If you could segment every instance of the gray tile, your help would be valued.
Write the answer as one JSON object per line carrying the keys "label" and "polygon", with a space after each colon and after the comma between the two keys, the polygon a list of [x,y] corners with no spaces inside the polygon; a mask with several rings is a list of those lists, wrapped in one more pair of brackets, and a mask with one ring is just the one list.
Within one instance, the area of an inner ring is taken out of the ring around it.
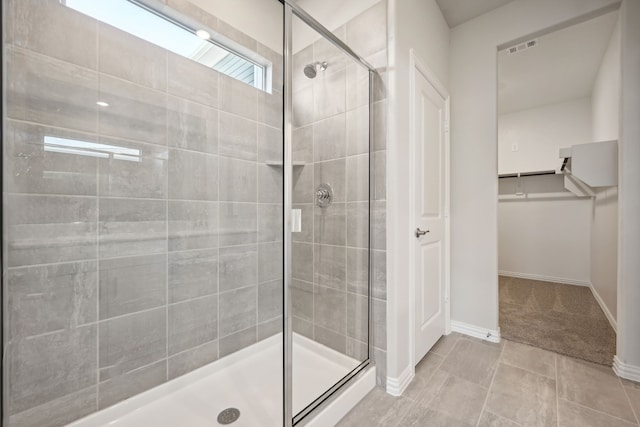
{"label": "gray tile", "polygon": [[341,427],[361,427],[365,425],[372,426],[396,426],[400,425],[400,418],[398,414],[406,413],[414,401],[403,397],[395,397],[388,394],[379,388],[375,388],[353,409],[337,424]]}
{"label": "gray tile", "polygon": [[347,226],[347,233],[346,237],[347,245],[351,247],[368,248],[369,246],[369,240],[370,226],[369,221],[370,217],[369,206],[369,202],[351,202],[346,204]]}
{"label": "gray tile", "polygon": [[100,138],[100,143],[109,147],[105,150],[114,150],[121,154],[108,155],[108,157],[99,159],[99,194],[104,197],[167,198],[167,192],[168,154],[166,148],[154,145],[110,138]]}
{"label": "gray tile", "polygon": [[386,390],[387,378],[387,355],[386,351],[375,348],[373,350],[373,359],[376,364],[376,385],[381,388]]}
{"label": "gray tile", "polygon": [[368,249],[354,248],[347,248],[347,273],[346,277],[347,283],[347,289],[349,292],[356,293],[363,295],[368,295],[369,291],[369,253]]}
{"label": "gray tile", "polygon": [[218,293],[218,249],[208,249],[174,253],[168,254],[168,295],[169,303],[179,302],[185,300]]}
{"label": "gray tile", "polygon": [[490,383],[497,365],[501,350],[500,346],[482,342],[472,341],[465,339],[459,339],[447,357],[440,368],[446,372],[468,380],[483,386],[488,387]]}
{"label": "gray tile", "polygon": [[97,320],[97,263],[92,261],[19,268],[9,268],[6,274],[7,321],[8,341],[77,327]]}
{"label": "gray tile", "polygon": [[101,260],[99,272],[100,305],[100,319],[106,319],[161,306],[166,303],[167,280],[167,272],[166,255],[153,255]]}
{"label": "gray tile", "polygon": [[27,339],[22,339],[9,343],[6,350],[8,392],[6,409],[9,414],[15,414],[46,403],[96,384],[96,329],[95,324],[56,332]]}
{"label": "gray tile", "polygon": [[226,157],[220,157],[219,162],[219,197],[220,201],[243,202],[257,202],[257,196],[258,184],[257,177],[257,170],[258,164],[254,162],[233,159]]}
{"label": "gray tile", "polygon": [[373,344],[380,349],[386,350],[387,346],[386,323],[386,301],[374,299],[373,298],[371,315],[373,318]]}
{"label": "gray tile", "polygon": [[620,381],[609,367],[602,366],[579,360],[557,355],[558,383],[558,393],[559,397],[592,409],[612,415],[632,422],[636,422],[634,415],[626,397]]}
{"label": "gray tile", "polygon": [[99,63],[99,71],[132,82],[159,90],[166,90],[167,78],[167,54],[165,49],[141,39],[126,32],[103,23],[99,21],[98,25],[99,37],[98,45]]}
{"label": "gray tile", "polygon": [[166,201],[126,199],[101,199],[99,215],[99,253],[102,258],[119,257],[134,255],[160,253],[167,251],[167,232]]}
{"label": "gray tile", "polygon": [[[314,328],[314,340],[319,343],[341,353],[346,354],[346,343],[347,337],[343,334],[315,325]],[[346,369],[345,372],[346,375]]]}
{"label": "gray tile", "polygon": [[219,80],[219,106],[220,110],[242,116],[256,122],[257,118],[258,89],[245,83],[220,73]]}
{"label": "gray tile", "polygon": [[453,332],[448,335],[443,335],[436,343],[431,349],[430,352],[437,354],[441,356],[446,357],[451,351],[461,336],[459,333]]}
{"label": "gray tile", "polygon": [[[256,325],[257,311],[256,301],[257,299],[257,286],[253,286],[219,294],[219,300],[219,323],[219,333],[220,337],[224,337],[246,329]],[[222,354],[222,339],[220,348]]]}
{"label": "gray tile", "polygon": [[314,87],[312,83],[299,89],[294,86],[294,91],[292,97],[292,123],[294,128],[296,128],[311,124],[314,120]]}
{"label": "gray tile", "polygon": [[168,371],[169,379],[173,379],[213,362],[218,358],[218,341],[212,341],[173,356],[168,359]]}
{"label": "gray tile", "polygon": [[108,407],[116,403],[150,389],[166,381],[167,365],[166,359],[156,363],[116,377],[100,383],[98,387],[99,393],[98,407],[101,409]]}
{"label": "gray tile", "polygon": [[314,284],[314,315],[315,325],[334,331],[342,335],[346,335],[346,292],[320,286]]}
{"label": "gray tile", "polygon": [[166,145],[166,126],[167,122],[166,105],[167,101],[165,93],[152,90],[141,86],[103,75],[100,76],[100,87],[99,100],[108,103],[108,107],[100,107],[98,119],[100,133],[107,136],[139,140],[155,144]]}
{"label": "gray tile", "polygon": [[329,184],[333,190],[333,202],[342,202],[346,201],[346,159],[340,159],[338,160],[333,160],[314,164],[314,188],[323,183]]}
{"label": "gray tile", "polygon": [[258,336],[258,340],[262,340],[282,332],[282,326],[283,324],[282,317],[278,317],[273,319],[257,325]]}
{"label": "gray tile", "polygon": [[364,342],[368,342],[369,322],[369,302],[366,296],[348,293],[347,296],[347,336]]}
{"label": "gray tile", "polygon": [[[34,7],[32,3],[19,0],[12,0],[7,2],[6,11],[6,43],[15,45],[85,67],[95,69],[97,65],[97,54],[96,50],[97,36],[97,25],[94,19],[68,8],[56,1],[44,1],[38,3],[38,7]],[[68,37],[71,33],[75,37]]]}
{"label": "gray tile", "polygon": [[555,354],[545,350],[511,341],[505,340],[505,343],[502,358],[502,362],[512,366],[516,367],[554,379],[555,379]]}
{"label": "gray tile", "polygon": [[346,102],[346,70],[333,70],[329,68],[324,72],[320,72],[314,80],[314,121],[321,120],[345,112]]}
{"label": "gray tile", "polygon": [[284,211],[283,206],[279,204],[258,204],[258,242],[266,242],[283,241],[283,233]]}
{"label": "gray tile", "polygon": [[293,317],[293,329],[294,333],[299,334],[306,337],[310,339],[314,339],[313,323],[309,321],[301,319],[297,317]]}
{"label": "gray tile", "polygon": [[374,200],[386,200],[386,150],[375,152],[374,157]]}
{"label": "gray tile", "polygon": [[293,189],[293,202],[298,204],[301,203],[314,203],[314,170],[315,168],[313,164],[307,164],[304,166],[294,168],[292,173]]}
{"label": "gray tile", "polygon": [[445,358],[429,351],[418,363],[415,368],[415,375],[412,381],[408,386],[403,393],[403,396],[412,399],[416,399],[422,394],[424,390],[433,385],[432,378],[436,371]]}
{"label": "gray tile", "polygon": [[255,204],[241,203],[219,203],[219,234],[220,232],[219,242],[220,246],[227,246],[253,243],[257,243],[257,207]]}
{"label": "gray tile", "polygon": [[[324,62],[328,63],[331,70],[336,70],[343,69],[352,59],[342,52],[344,51],[339,49],[325,38],[321,38],[313,43],[313,52],[315,61]],[[332,30],[332,33],[337,37],[344,42],[346,42],[346,29],[344,25]]]}
{"label": "gray tile", "polygon": [[559,426],[564,427],[631,427],[638,425],[633,423],[617,418],[608,415],[562,399],[558,399],[559,421]]}
{"label": "gray tile", "polygon": [[471,382],[450,375],[429,404],[429,409],[439,414],[445,416],[443,418],[453,421],[451,425],[455,424],[475,426],[480,417],[488,390],[485,388]]}
{"label": "gray tile", "polygon": [[[431,403],[440,392],[440,391],[447,382],[451,375],[444,371],[438,368],[433,368],[434,372],[428,377],[428,382],[423,379],[413,388],[411,383],[409,386],[410,391],[407,396],[407,397],[415,400],[417,406],[423,408],[429,408]],[[419,372],[416,368],[416,374],[421,373],[425,377],[424,372]],[[429,372],[427,368],[427,375]]]}
{"label": "gray tile", "polygon": [[171,149],[169,152],[169,182],[168,186],[169,194],[169,198],[173,199],[192,200],[201,200],[216,201],[218,197],[219,173],[218,175],[219,161],[217,156],[194,152],[181,150]]}
{"label": "gray tile", "polygon": [[6,52],[6,73],[12,83],[6,89],[7,117],[22,120],[91,132],[96,132],[96,116],[98,96],[98,77],[96,72],[21,49],[8,48]]}
{"label": "gray tile", "polygon": [[386,31],[386,4],[383,2],[379,2],[347,23],[346,30],[347,42],[351,48],[361,56],[366,56],[379,51],[386,49],[387,36]]}
{"label": "gray tile", "polygon": [[272,93],[262,91],[258,91],[258,122],[264,124],[280,129],[283,127],[283,94],[281,90],[273,90]]}
{"label": "gray tile", "polygon": [[6,155],[7,157],[5,177],[9,192],[16,193],[56,194],[77,195],[97,195],[97,158],[90,156],[76,155],[65,152],[65,144],[74,144],[78,141],[96,143],[96,138],[88,134],[78,133],[56,128],[46,127],[8,120],[5,132]]}
{"label": "gray tile", "polygon": [[261,283],[258,288],[258,322],[263,323],[283,315],[283,284],[282,280],[276,280],[271,282]]}
{"label": "gray tile", "polygon": [[346,193],[347,201],[369,201],[369,185],[370,181],[369,174],[369,154],[364,154],[362,155],[352,156],[347,158],[346,163],[346,178],[347,186]]}
{"label": "gray tile", "polygon": [[[216,25],[213,29],[237,43],[254,52],[257,50],[257,41],[245,33],[239,30],[235,27],[231,25],[220,19],[219,18]],[[274,32],[274,26],[270,29]],[[277,31],[281,31],[281,29],[277,27]]]}
{"label": "gray tile", "polygon": [[626,382],[625,385],[625,391],[631,403],[633,409],[636,415],[636,417],[640,417],[640,384],[636,383]]}
{"label": "gray tile", "polygon": [[43,427],[56,427],[64,425],[83,417],[97,410],[96,399],[97,401],[97,387],[94,385],[89,388],[84,389],[66,395],[56,399],[50,400],[43,404],[24,411],[17,414],[12,414],[7,416],[9,424],[13,427],[30,427],[34,426]]}
{"label": "gray tile", "polygon": [[96,258],[97,203],[95,198],[43,196],[6,195],[6,204],[12,207],[6,213],[6,234],[9,266],[19,266],[61,262]]}
{"label": "gray tile", "polygon": [[223,112],[220,112],[219,119],[219,155],[241,159],[255,161],[257,160],[258,146],[257,144],[258,126],[256,122],[236,115]]}
{"label": "gray tile", "polygon": [[436,427],[475,427],[475,424],[472,424],[462,421],[451,415],[436,411],[437,410],[414,407],[408,413],[406,417],[402,421],[401,425],[415,427],[423,426]]}
{"label": "gray tile", "polygon": [[349,356],[358,361],[364,361],[368,356],[368,346],[365,342],[359,341],[353,338],[347,337],[346,350],[345,354]]}
{"label": "gray tile", "polygon": [[347,65],[347,78],[346,107],[348,111],[350,111],[368,105],[369,101],[369,74],[366,68],[357,64]]}
{"label": "gray tile", "polygon": [[219,356],[223,357],[247,347],[256,342],[256,326],[252,326],[252,327],[222,338],[219,341]]}
{"label": "gray tile", "polygon": [[313,302],[313,284],[309,282],[293,279],[291,288],[292,310],[292,315],[299,319],[313,322],[313,315],[314,311]]}
{"label": "gray tile", "polygon": [[302,280],[309,282],[313,282],[314,278],[314,245],[306,243],[292,242],[292,278]]}
{"label": "gray tile", "polygon": [[518,424],[505,418],[499,416],[485,410],[482,415],[479,422],[478,427],[520,427],[520,424]]}
{"label": "gray tile", "polygon": [[341,290],[346,290],[346,279],[347,263],[346,248],[341,246],[314,245],[314,283],[329,287],[335,288]]}
{"label": "gray tile", "polygon": [[313,145],[314,162],[323,161],[336,159],[345,157],[346,153],[346,127],[344,114],[340,114],[317,122],[313,125],[313,138],[314,146]]}
{"label": "gray tile", "polygon": [[210,68],[178,55],[170,53],[168,53],[168,77],[167,88],[169,93],[173,95],[213,107],[218,107],[218,85],[219,73]]}
{"label": "gray tile", "polygon": [[168,308],[168,354],[172,355],[198,346],[213,341],[217,339],[218,297],[215,295],[205,297],[170,305]]}
{"label": "gray tile", "polygon": [[99,325],[99,357],[100,381],[105,381],[130,371],[158,361],[166,357],[166,309],[165,307],[103,321]]}
{"label": "gray tile", "polygon": [[487,410],[493,413],[523,425],[538,426],[548,426],[557,424],[556,401],[556,384],[552,379],[504,364],[500,364],[496,373],[487,402]]}
{"label": "gray tile", "polygon": [[369,153],[370,149],[369,137],[369,108],[367,104],[356,109],[346,113],[346,134],[347,154],[349,156]]}
{"label": "gray tile", "polygon": [[313,150],[314,146],[314,127],[311,125],[306,126],[294,129],[292,135],[292,141],[293,161],[300,161],[308,163],[312,163],[314,160],[314,154]]}
{"label": "gray tile", "polygon": [[168,201],[168,234],[168,246],[170,251],[188,250],[195,249],[214,248],[218,246],[218,204],[214,202],[186,201]]}
{"label": "gray tile", "polygon": [[218,154],[218,111],[207,106],[171,96],[169,96],[167,102],[167,139],[169,147],[198,151],[213,154]]}
{"label": "gray tile", "polygon": [[372,249],[386,250],[386,202],[382,201],[375,201],[372,204],[371,221]]}
{"label": "gray tile", "polygon": [[374,104],[373,119],[373,132],[372,136],[373,140],[373,146],[375,151],[386,150],[386,140],[387,128],[386,119],[387,115],[386,108],[386,101],[379,101]]}
{"label": "gray tile", "polygon": [[219,258],[219,270],[220,292],[224,292],[244,287],[258,284],[258,248],[254,243],[253,245],[229,247],[220,249]]}
{"label": "gray tile", "polygon": [[386,259],[387,253],[386,251],[374,250],[373,253],[372,296],[382,300],[387,300],[387,268]]}
{"label": "gray tile", "polygon": [[263,164],[258,164],[258,202],[263,203],[283,203],[283,172],[282,168]]}
{"label": "gray tile", "polygon": [[346,221],[346,203],[334,203],[326,208],[320,208],[314,209],[314,238],[317,243],[337,245],[344,246],[347,242],[347,237],[345,234],[345,229],[349,234]]}
{"label": "gray tile", "polygon": [[300,50],[293,55],[292,85],[295,92],[296,91],[304,87],[308,87],[312,84],[313,80],[307,78],[303,71],[305,66],[314,62],[314,56],[313,45],[311,44]]}
{"label": "gray tile", "polygon": [[283,162],[283,138],[281,129],[263,125],[258,125],[258,142],[257,146],[258,154],[258,161],[263,163],[270,162]]}
{"label": "gray tile", "polygon": [[314,215],[313,217],[314,206],[311,204],[294,204],[293,209],[301,209],[301,231],[292,233],[292,240],[296,242],[301,242],[312,243],[313,241]]}
{"label": "gray tile", "polygon": [[283,246],[282,242],[274,242],[270,243],[263,243],[259,244],[258,267],[258,279],[259,283],[275,280],[283,278],[284,263],[283,262]]}

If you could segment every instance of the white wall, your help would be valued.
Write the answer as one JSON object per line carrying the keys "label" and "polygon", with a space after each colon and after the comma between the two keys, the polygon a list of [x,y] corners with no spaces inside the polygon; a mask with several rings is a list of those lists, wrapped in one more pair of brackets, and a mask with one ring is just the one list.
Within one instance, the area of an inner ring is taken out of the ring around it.
{"label": "white wall", "polygon": [[[591,224],[591,268],[590,273],[593,289],[615,322],[617,315],[617,271],[618,192],[616,186],[598,191],[594,203]],[[618,21],[612,35],[597,75],[592,94],[592,133],[593,141],[602,141],[618,139],[619,129],[620,81],[620,22]]]}
{"label": "white wall", "polygon": [[[578,144],[591,142],[591,101],[588,97],[568,101],[501,115],[498,124],[498,173],[503,174],[507,173],[552,170],[560,169],[562,162],[558,154],[560,148]],[[511,151],[514,144],[518,145],[518,151]]]}
{"label": "white wall", "polygon": [[640,305],[640,247],[640,141],[640,96],[640,24],[640,0],[624,0],[620,11],[621,23],[621,101],[620,116],[621,120],[619,146],[619,234],[618,255],[619,259],[618,276],[618,339],[617,352],[614,368],[620,375],[640,381]]}
{"label": "white wall", "polygon": [[409,167],[409,115],[410,49],[414,49],[421,61],[431,69],[444,86],[448,87],[449,61],[449,29],[435,0],[390,0],[389,5],[389,69],[387,177],[387,249],[388,313],[387,317],[388,361],[388,387],[408,372],[413,375],[410,357],[414,350],[410,348],[409,297],[409,270],[407,263],[412,238],[409,207]]}
{"label": "white wall", "polygon": [[497,47],[578,18],[584,18],[604,7],[617,4],[615,0],[516,0],[497,9],[454,28],[451,32],[450,82],[451,96],[451,142],[452,168],[451,172],[452,256],[451,288],[452,319],[491,330],[498,330],[498,288],[497,283],[498,267],[497,138]]}

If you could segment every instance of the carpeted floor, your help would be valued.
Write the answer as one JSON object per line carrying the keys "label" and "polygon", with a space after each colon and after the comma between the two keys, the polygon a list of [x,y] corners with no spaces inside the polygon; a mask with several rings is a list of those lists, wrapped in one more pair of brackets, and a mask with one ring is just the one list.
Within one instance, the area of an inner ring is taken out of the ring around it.
{"label": "carpeted floor", "polygon": [[501,336],[506,339],[523,343],[603,365],[612,365],[616,347],[616,335],[600,307],[588,287],[562,284],[499,276],[500,320]]}

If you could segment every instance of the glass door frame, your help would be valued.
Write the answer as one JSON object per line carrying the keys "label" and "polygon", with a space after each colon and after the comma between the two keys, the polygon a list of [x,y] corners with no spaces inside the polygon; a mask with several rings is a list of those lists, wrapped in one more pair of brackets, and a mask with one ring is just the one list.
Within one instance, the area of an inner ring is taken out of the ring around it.
{"label": "glass door frame", "polygon": [[[283,401],[284,427],[293,427],[314,411],[326,405],[338,396],[337,391],[372,364],[373,345],[372,340],[373,336],[372,301],[371,295],[372,283],[371,203],[374,198],[374,175],[373,118],[374,79],[377,73],[374,67],[310,15],[292,0],[278,0],[283,4],[284,24],[283,52],[284,72],[283,132],[284,144],[283,156],[284,186],[284,214],[283,239],[284,243],[283,330]],[[368,245],[368,357],[344,377],[297,414],[293,413],[293,340],[291,287],[292,283],[292,231],[293,183],[292,179],[293,163],[292,135],[293,131],[293,33],[293,16],[298,18],[345,54],[368,70],[368,96],[369,118],[368,122],[369,158]]]}

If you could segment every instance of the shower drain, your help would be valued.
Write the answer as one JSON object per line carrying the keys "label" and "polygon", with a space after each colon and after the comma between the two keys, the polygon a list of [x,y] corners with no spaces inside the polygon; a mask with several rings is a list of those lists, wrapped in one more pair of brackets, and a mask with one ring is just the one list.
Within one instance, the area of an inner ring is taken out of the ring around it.
{"label": "shower drain", "polygon": [[240,411],[235,408],[227,408],[220,412],[217,418],[218,423],[224,425],[230,424],[236,421],[240,416]]}

